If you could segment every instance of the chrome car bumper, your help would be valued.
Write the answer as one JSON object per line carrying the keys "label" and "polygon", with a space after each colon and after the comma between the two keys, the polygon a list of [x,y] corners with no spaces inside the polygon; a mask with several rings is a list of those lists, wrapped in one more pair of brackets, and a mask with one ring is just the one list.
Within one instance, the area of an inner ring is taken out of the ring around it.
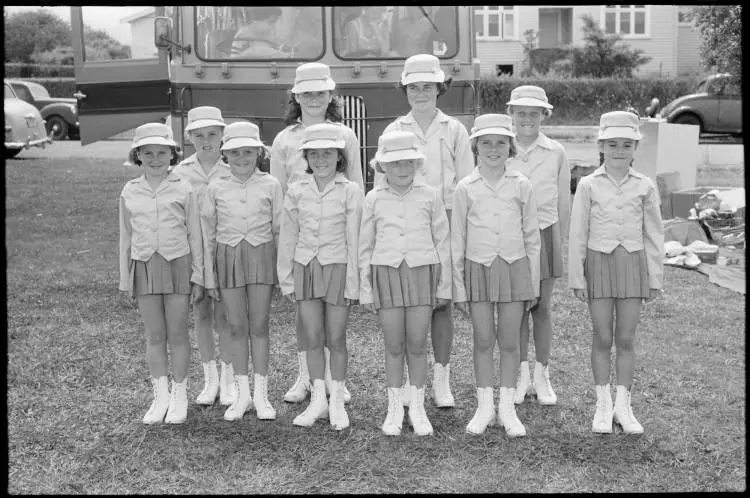
{"label": "chrome car bumper", "polygon": [[18,149],[22,148],[27,149],[33,147],[38,147],[45,148],[49,144],[53,144],[53,139],[49,136],[39,139],[32,140],[30,138],[23,142],[4,142],[4,146],[8,149]]}

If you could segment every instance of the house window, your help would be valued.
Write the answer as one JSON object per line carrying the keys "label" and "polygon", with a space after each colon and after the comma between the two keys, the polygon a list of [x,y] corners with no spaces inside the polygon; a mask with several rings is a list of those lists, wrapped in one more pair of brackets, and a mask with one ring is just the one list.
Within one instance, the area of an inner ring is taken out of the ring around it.
{"label": "house window", "polygon": [[496,64],[495,66],[496,72],[496,76],[503,76],[501,75],[512,76],[513,74],[513,69],[514,69],[512,64]]}
{"label": "house window", "polygon": [[479,40],[517,40],[517,28],[516,24],[517,18],[515,14],[515,7],[511,6],[474,6],[474,21],[476,37]]}
{"label": "house window", "polygon": [[643,36],[647,35],[648,6],[644,5],[605,5],[603,8],[604,24],[604,31],[608,34],[617,34],[626,37]]}

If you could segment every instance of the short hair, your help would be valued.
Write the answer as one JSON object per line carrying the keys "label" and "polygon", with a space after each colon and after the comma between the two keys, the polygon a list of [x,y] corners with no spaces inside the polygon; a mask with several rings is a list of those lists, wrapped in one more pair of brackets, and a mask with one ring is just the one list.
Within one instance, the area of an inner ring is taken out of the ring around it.
{"label": "short hair", "polygon": [[[533,106],[523,106],[526,107],[538,107],[543,110],[542,111],[542,115],[546,118],[552,115],[552,109],[546,108],[542,106],[535,106],[531,105]],[[512,116],[512,108],[515,107],[519,107],[521,106],[508,104],[506,107],[506,112],[507,114]]]}
{"label": "short hair", "polygon": [[[295,94],[289,91],[290,97],[285,117],[284,118],[284,125],[287,126],[297,123],[302,116],[301,105],[296,101]],[[325,114],[325,120],[332,122],[343,122],[343,116],[341,112],[341,104],[337,93],[332,90],[332,98],[327,107]]]}
{"label": "short hair", "polygon": [[[348,166],[348,162],[344,153],[342,149],[335,149],[338,151],[339,155],[336,166],[336,172],[344,173]],[[307,156],[309,149],[303,149],[303,156],[307,162],[307,166],[305,172],[311,175],[313,172],[307,161]]]}
{"label": "short hair", "polygon": [[[452,85],[452,78],[448,77],[443,83],[438,82],[436,83],[438,90],[438,98],[448,92]],[[401,89],[405,96],[406,94],[408,85],[404,85],[399,81],[396,86]]]}
{"label": "short hair", "polygon": [[[174,166],[178,164],[181,160],[181,154],[177,147],[171,146],[167,146],[171,149],[171,154],[169,166]],[[128,158],[130,162],[138,166],[142,166],[142,163],[138,157],[138,152],[140,149],[140,147],[135,147],[129,154]]]}
{"label": "short hair", "polygon": [[[255,169],[261,170],[261,165],[268,155],[265,147],[255,147],[260,149],[259,153],[256,159]],[[226,151],[222,150],[220,156],[224,163],[229,164],[228,159],[226,155]]]}
{"label": "short hair", "polygon": [[[475,157],[475,164],[478,155],[477,142],[479,137],[472,138],[470,141],[471,150]],[[509,158],[514,158],[517,154],[517,150],[515,142],[512,137],[508,137],[510,138],[510,143]]]}

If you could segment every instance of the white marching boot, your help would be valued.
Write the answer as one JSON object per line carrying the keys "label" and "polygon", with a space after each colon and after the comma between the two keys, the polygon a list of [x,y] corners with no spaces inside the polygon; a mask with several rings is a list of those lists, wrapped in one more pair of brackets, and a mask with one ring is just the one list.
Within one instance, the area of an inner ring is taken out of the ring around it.
{"label": "white marching boot", "polygon": [[311,399],[310,403],[306,409],[293,420],[293,425],[308,427],[312,426],[318,418],[327,417],[329,409],[327,400],[325,394],[325,384],[324,379],[315,379],[312,386]]}
{"label": "white marching boot", "polygon": [[388,398],[388,409],[386,418],[381,428],[386,435],[393,436],[400,435],[402,428],[404,413],[404,406],[400,398],[400,394],[404,388],[390,387],[387,388]]}
{"label": "white marching boot", "polygon": [[219,391],[219,375],[215,360],[211,360],[207,362],[202,363],[204,375],[204,385],[203,389],[196,399],[196,403],[202,405],[211,405],[214,403]]}
{"label": "white marching boot", "polygon": [[226,406],[232,405],[235,401],[237,396],[237,388],[234,377],[233,364],[221,361],[221,371],[219,385],[219,390],[220,404]]}
{"label": "white marching boot", "polygon": [[151,379],[152,383],[154,398],[150,407],[142,419],[142,423],[147,424],[154,424],[163,422],[169,406],[170,400],[170,396],[168,378],[167,376],[160,377]]}
{"label": "white marching boot", "polygon": [[[324,374],[326,389],[326,395],[330,396],[332,389],[332,383],[333,381],[330,366],[330,356],[331,356],[329,348],[324,347],[325,363],[325,374]],[[346,386],[344,381],[343,391],[344,397],[344,402],[347,403],[351,400],[351,395]]]}
{"label": "white marching boot", "polygon": [[293,386],[288,390],[284,396],[284,401],[292,403],[298,403],[304,401],[311,390],[311,384],[307,364],[305,351],[298,351],[298,364],[299,374]]}
{"label": "white marching boot", "polygon": [[411,397],[408,414],[409,420],[413,428],[415,434],[419,436],[433,435],[433,428],[427,417],[424,405],[425,386],[423,385],[420,389],[411,384]]}
{"label": "white marching boot", "polygon": [[496,419],[494,404],[494,392],[492,387],[481,388],[477,387],[477,398],[478,406],[474,416],[466,427],[466,432],[472,434],[480,434],[484,433],[487,427],[494,424]]}
{"label": "white marching boot", "polygon": [[642,426],[633,415],[631,404],[631,391],[622,385],[618,385],[616,389],[616,394],[613,415],[614,421],[620,425],[626,434],[642,434],[644,430]]}
{"label": "white marching boot", "polygon": [[333,380],[332,382],[331,393],[329,403],[329,420],[332,427],[336,430],[342,430],[350,426],[350,422],[345,408],[344,393],[344,382]]}
{"label": "white marching boot", "polygon": [[169,406],[164,421],[170,424],[181,424],[185,422],[187,414],[188,401],[187,396],[187,377],[181,382],[176,382],[173,380],[171,389]]}
{"label": "white marching boot", "polygon": [[451,392],[449,383],[450,367],[449,363],[444,366],[436,362],[433,367],[433,381],[432,385],[433,389],[433,398],[436,406],[442,408],[449,408],[455,406],[454,398]]}
{"label": "white marching boot", "polygon": [[528,361],[522,361],[520,363],[516,386],[516,390],[514,398],[514,404],[521,404],[527,395],[531,395],[535,392],[534,385],[531,380],[530,370]]}
{"label": "white marching boot", "polygon": [[409,406],[411,397],[411,391],[409,378],[408,367],[405,368],[406,371],[404,377],[404,382],[402,386],[399,390],[400,391],[399,396],[402,406],[407,407]]}
{"label": "white marching boot", "polygon": [[514,401],[515,388],[500,387],[498,407],[498,416],[500,424],[504,427],[507,435],[512,438],[517,437],[526,436],[526,430],[524,426],[517,417]]}
{"label": "white marching boot", "polygon": [[557,397],[552,388],[549,378],[549,364],[545,365],[538,361],[536,361],[534,369],[534,386],[537,396],[538,403],[542,405],[556,405],[557,401]]}
{"label": "white marching boot", "polygon": [[613,409],[611,393],[609,384],[604,385],[595,385],[597,399],[596,404],[596,409],[593,420],[592,427],[592,431],[595,433],[604,433],[608,434],[612,432]]}
{"label": "white marching boot", "polygon": [[268,399],[267,390],[267,377],[256,373],[254,376],[254,381],[253,402],[257,418],[261,420],[272,420],[276,419],[276,412]]}
{"label": "white marching boot", "polygon": [[250,392],[249,379],[248,375],[235,375],[234,378],[235,389],[237,393],[235,400],[224,413],[224,420],[231,421],[241,420],[246,412],[253,408],[253,404],[252,397]]}

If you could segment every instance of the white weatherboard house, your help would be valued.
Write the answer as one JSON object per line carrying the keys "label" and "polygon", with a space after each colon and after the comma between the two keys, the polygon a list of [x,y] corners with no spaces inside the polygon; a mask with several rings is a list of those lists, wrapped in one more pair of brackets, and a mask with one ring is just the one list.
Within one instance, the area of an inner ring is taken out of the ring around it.
{"label": "white weatherboard house", "polygon": [[538,35],[536,48],[557,48],[567,45],[584,46],[581,15],[589,14],[606,33],[619,34],[622,42],[634,49],[643,50],[646,56],[651,57],[651,61],[640,67],[637,76],[658,76],[671,77],[701,73],[699,50],[700,40],[698,30],[686,21],[685,15],[692,6],[664,5],[635,5],[533,6],[518,5],[514,6],[474,6],[474,15],[478,56],[483,77],[501,73],[518,74],[523,69],[524,59],[523,44],[525,40],[524,31],[534,30]]}
{"label": "white weatherboard house", "polygon": [[154,25],[155,11],[153,7],[146,7],[141,11],[121,19],[121,22],[126,22],[130,24],[132,38],[131,53],[133,59],[148,58],[157,57],[158,51],[154,44]]}

